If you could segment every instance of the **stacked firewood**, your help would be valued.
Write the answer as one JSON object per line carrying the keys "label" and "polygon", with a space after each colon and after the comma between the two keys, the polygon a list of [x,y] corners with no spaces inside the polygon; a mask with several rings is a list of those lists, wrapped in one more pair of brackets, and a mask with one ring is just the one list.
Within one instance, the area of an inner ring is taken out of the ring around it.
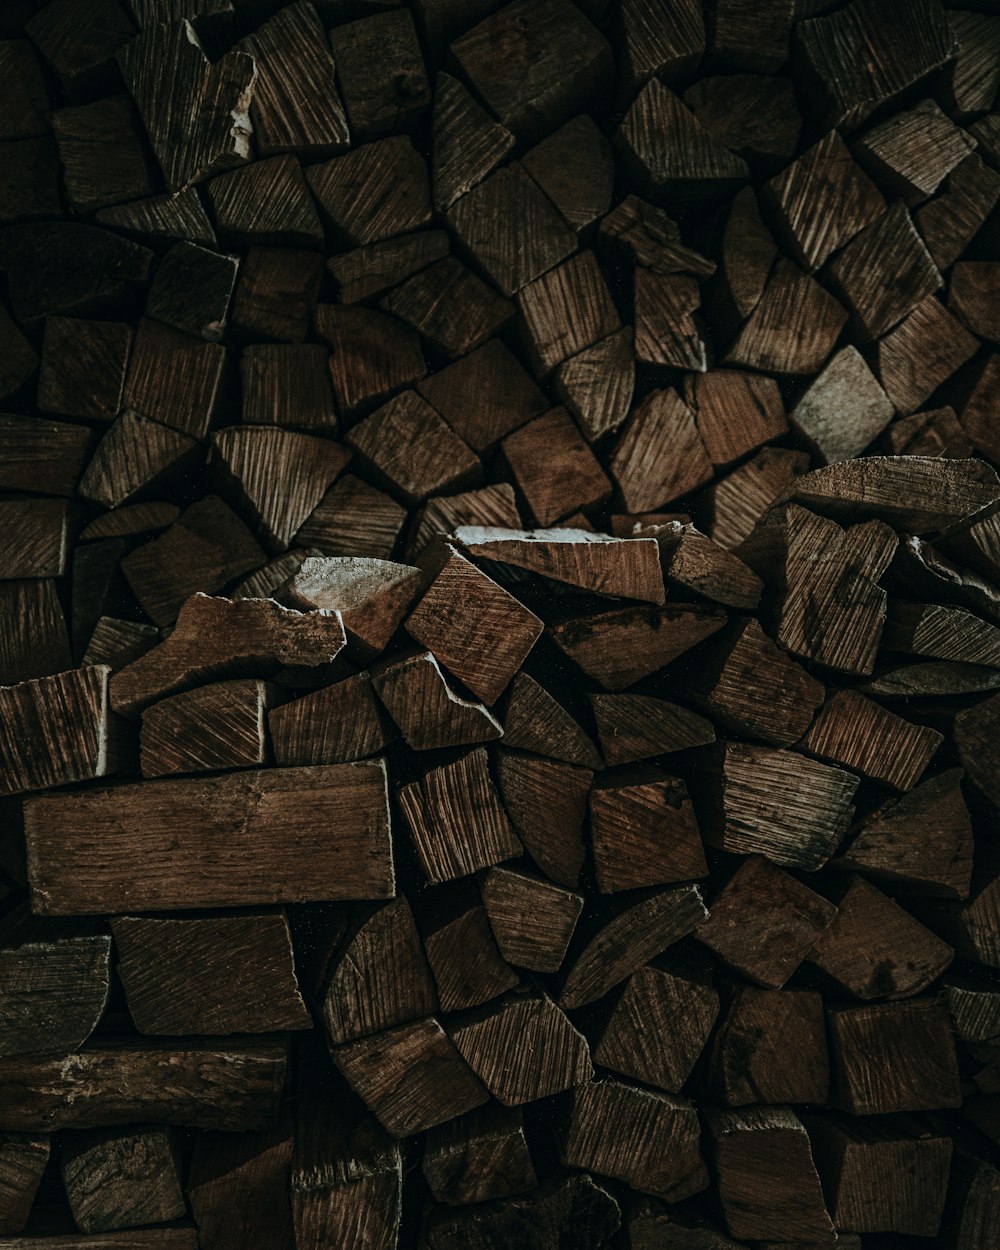
{"label": "stacked firewood", "polygon": [[3,0],[0,25],[0,1250],[611,1250],[937,1246],[989,1250],[1000,1244],[1000,236],[1000,15],[981,0],[549,0]]}

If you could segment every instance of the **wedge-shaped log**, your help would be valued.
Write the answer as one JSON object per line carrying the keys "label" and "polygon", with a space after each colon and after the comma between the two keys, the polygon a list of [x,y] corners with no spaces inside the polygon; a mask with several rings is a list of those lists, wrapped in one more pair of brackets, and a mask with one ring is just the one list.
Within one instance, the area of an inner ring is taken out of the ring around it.
{"label": "wedge-shaped log", "polygon": [[262,1131],[238,1133],[203,1132],[195,1138],[187,1184],[193,1214],[198,1227],[201,1245],[219,1250],[232,1250],[255,1239],[277,1250],[292,1250],[294,1241],[288,1193],[291,1155],[293,1146],[291,1118],[286,1106],[276,1127]]}
{"label": "wedge-shaped log", "polygon": [[50,1155],[50,1138],[46,1135],[6,1134],[0,1149],[0,1235],[5,1237],[22,1232],[27,1221]]}
{"label": "wedge-shaped log", "polygon": [[273,709],[268,716],[268,729],[275,761],[279,766],[290,766],[349,763],[381,752],[395,737],[379,707],[369,673],[362,672],[302,696]]}
{"label": "wedge-shaped log", "polygon": [[399,728],[407,745],[417,751],[474,744],[502,737],[503,730],[499,722],[483,704],[463,697],[452,686],[432,653],[427,651],[387,660],[375,670],[372,679],[379,698]]}
{"label": "wedge-shaped log", "polygon": [[[498,761],[499,782],[505,808],[526,849],[538,866],[552,881],[569,888],[576,887],[584,862],[583,827],[588,796],[593,776],[592,771],[561,762],[502,749]],[[518,679],[531,680],[524,673]]]}
{"label": "wedge-shaped log", "polygon": [[561,966],[584,904],[583,897],[539,877],[503,867],[494,867],[487,872],[481,883],[481,893],[486,911],[501,954],[512,965],[543,973],[556,973]]}
{"label": "wedge-shaped log", "polygon": [[142,776],[161,777],[174,774],[228,770],[232,768],[258,768],[268,763],[268,745],[265,727],[268,706],[280,699],[280,691],[270,684],[249,677],[202,686],[169,697],[147,708],[143,714],[140,744]]}
{"label": "wedge-shaped log", "polygon": [[422,1162],[423,1173],[436,1200],[454,1206],[477,1203],[535,1190],[538,1184],[528,1147],[520,1109],[490,1104],[429,1131],[426,1141]]}
{"label": "wedge-shaped log", "polygon": [[169,1129],[137,1128],[127,1130],[105,1130],[79,1135],[67,1134],[63,1141],[60,1160],[61,1174],[74,1221],[82,1232],[95,1233],[174,1220],[186,1214],[187,1207],[181,1182],[179,1142]]}

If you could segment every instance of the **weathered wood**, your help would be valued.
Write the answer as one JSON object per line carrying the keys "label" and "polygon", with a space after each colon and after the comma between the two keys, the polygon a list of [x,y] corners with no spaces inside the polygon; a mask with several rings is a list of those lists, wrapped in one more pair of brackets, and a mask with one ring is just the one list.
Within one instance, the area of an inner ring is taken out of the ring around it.
{"label": "weathered wood", "polygon": [[637,268],[634,278],[635,356],[642,363],[705,372],[707,365],[706,345],[698,311],[701,301],[699,284],[695,278],[685,275],[656,275]]}
{"label": "weathered wood", "polygon": [[974,149],[975,140],[952,121],[933,100],[925,100],[912,109],[898,113],[867,131],[854,145],[855,155],[889,191],[899,195],[911,206],[934,194],[948,174]]}
{"label": "weathered wood", "polygon": [[517,294],[517,305],[527,354],[538,374],[545,375],[559,364],[617,331],[620,327],[619,318],[595,254],[584,250],[523,287]]}
{"label": "weathered wood", "polygon": [[368,410],[402,388],[423,378],[427,369],[417,334],[397,319],[367,308],[319,305],[314,315],[316,333],[332,348],[331,375],[337,404],[342,413],[355,413]]}
{"label": "weathered wood", "polygon": [[689,3],[674,5],[661,4],[653,0],[623,0],[619,20],[621,25],[619,55],[623,89],[631,95],[654,76],[668,83],[683,79],[695,68],[705,49],[706,39],[705,19],[700,5]]}
{"label": "weathered wood", "polygon": [[22,498],[0,500],[0,524],[6,536],[5,548],[0,555],[0,580],[13,580],[28,578],[50,578],[63,576],[68,570],[68,562],[75,517],[70,505],[64,500],[53,498]]}
{"label": "weathered wood", "polygon": [[329,36],[336,65],[338,81],[348,116],[352,137],[361,142],[390,133],[411,129],[429,104],[431,94],[412,16],[406,8],[395,7],[367,18],[334,27]]}
{"label": "weathered wood", "polygon": [[207,1250],[234,1250],[249,1238],[259,1238],[277,1250],[292,1250],[294,1242],[289,1199],[290,1164],[293,1146],[290,1116],[283,1114],[276,1127],[263,1131],[236,1134],[203,1132],[195,1139],[187,1185],[193,1214],[198,1227],[199,1244]]}
{"label": "weathered wood", "polygon": [[0,1147],[0,1235],[7,1236],[21,1232],[26,1224],[50,1154],[50,1142],[48,1136],[32,1136],[17,1134],[4,1134]]}
{"label": "weathered wood", "polygon": [[227,245],[241,247],[256,246],[322,248],[325,234],[297,158],[288,154],[274,156],[213,178],[206,186],[221,241]]}
{"label": "weathered wood", "polygon": [[0,64],[3,84],[0,105],[4,120],[0,128],[0,138],[6,140],[46,134],[50,123],[50,107],[46,87],[37,56],[30,41],[25,38],[5,38],[0,45]]}
{"label": "weathered wood", "polygon": [[81,1232],[94,1233],[174,1220],[186,1214],[187,1208],[181,1183],[179,1143],[169,1130],[151,1128],[126,1131],[106,1131],[66,1137],[60,1155],[60,1170],[74,1221]]}
{"label": "weathered wood", "polygon": [[483,344],[513,317],[515,307],[454,257],[447,257],[422,269],[379,300],[381,307],[418,331],[433,351],[452,359],[460,358]]}
{"label": "weathered wood", "polygon": [[432,170],[434,202],[439,212],[445,212],[464,194],[490,174],[503,160],[516,142],[511,132],[479,105],[462,83],[450,74],[441,72],[436,76],[434,89]]}
{"label": "weathered wood", "polygon": [[226,354],[222,345],[205,341],[145,317],[140,321],[130,359],[123,397],[124,407],[143,417],[151,418],[173,429],[199,439],[205,439],[213,422],[221,397]]}
{"label": "weathered wood", "polygon": [[67,91],[74,93],[97,89],[106,78],[116,51],[134,35],[135,27],[123,7],[114,0],[99,0],[92,12],[84,34],[75,20],[78,16],[70,0],[59,0],[35,13],[24,25],[24,30]]}
{"label": "weathered wood", "polygon": [[[584,858],[582,831],[592,774],[588,769],[576,767],[567,763],[504,750],[498,757],[498,778],[505,808],[527,851],[546,875],[558,884],[571,888],[577,885]],[[508,709],[505,732],[505,744],[518,739],[522,746],[527,745],[511,724],[513,707],[515,718],[532,706],[538,706],[541,715],[562,713],[542,702],[536,691],[522,694],[516,684],[532,680],[522,673],[517,679]],[[562,753],[580,756],[584,753],[570,749]],[[585,739],[581,745],[591,746]]]}
{"label": "weathered wood", "polygon": [[556,368],[553,379],[557,395],[576,420],[588,441],[593,442],[609,431],[618,428],[626,418],[632,402],[635,382],[633,332],[629,326],[624,328],[561,362]]}
{"label": "weathered wood", "polygon": [[584,902],[583,897],[535,876],[511,869],[494,867],[487,872],[480,885],[484,906],[501,954],[509,964],[538,972],[555,973],[561,967]]}
{"label": "weathered wood", "polygon": [[38,357],[34,349],[11,316],[4,305],[0,302],[0,346],[2,353],[0,368],[0,396],[5,397],[19,390],[32,376],[38,367]]}
{"label": "weathered wood", "polygon": [[710,277],[716,270],[716,263],[683,244],[679,225],[660,208],[630,194],[601,220],[597,242],[599,250],[609,259],[623,266],[638,266],[660,274],[685,273],[702,278]]}
{"label": "weathered wood", "polygon": [[710,521],[708,531],[713,540],[730,549],[736,548],[749,537],[757,522],[775,500],[786,490],[793,479],[809,468],[809,454],[780,448],[765,448],[710,488],[705,495]]}
{"label": "weathered wood", "polygon": [[387,239],[332,256],[327,260],[327,267],[341,303],[354,304],[383,294],[433,262],[441,260],[448,254],[449,242],[447,232],[440,230],[426,230]]}
{"label": "weathered wood", "polygon": [[706,484],[712,478],[712,466],[696,426],[693,414],[674,389],[652,391],[635,409],[610,455],[609,467],[617,485],[624,510],[634,513],[654,511]]}
{"label": "weathered wood", "polygon": [[901,417],[887,428],[882,440],[885,451],[893,455],[961,459],[971,456],[973,446],[967,437],[952,408],[945,406],[940,408]]}
{"label": "weathered wood", "polygon": [[523,672],[515,676],[507,699],[504,722],[505,745],[591,769],[601,766],[601,757],[574,717],[542,686],[529,675]]}
{"label": "weathered wood", "polygon": [[43,411],[108,423],[118,415],[122,399],[126,367],[133,336],[132,328],[124,323],[85,320],[55,316],[46,318],[37,396],[38,405]]}
{"label": "weathered wood", "polygon": [[760,578],[734,554],[702,534],[692,525],[674,521],[658,525],[637,526],[636,537],[647,534],[655,538],[658,545],[665,580],[695,594],[727,607],[746,610],[758,608],[764,587]]}
{"label": "weathered wood", "polygon": [[1000,667],[1000,630],[963,609],[929,604],[897,603],[891,606],[883,642],[888,649],[935,658]]}
{"label": "weathered wood", "polygon": [[135,236],[144,241],[159,242],[183,239],[209,247],[214,247],[216,243],[214,229],[195,187],[189,186],[177,192],[151,196],[144,199],[100,209],[95,215],[95,221]]}
{"label": "weathered wood", "polygon": [[295,766],[346,763],[365,758],[382,751],[394,736],[379,710],[370,675],[365,672],[356,674],[271,709],[268,715],[268,730],[275,761],[280,766]]}
{"label": "weathered wood", "polygon": [[931,395],[975,354],[979,345],[976,339],[966,331],[959,320],[948,312],[937,298],[931,297],[920,303],[891,331],[880,339],[876,348],[877,369],[883,388],[897,410],[902,413],[910,413],[924,404]]}
{"label": "weathered wood", "polygon": [[84,213],[124,201],[142,198],[151,194],[155,188],[129,100],[122,95],[75,107],[60,109],[52,114],[52,123],[58,147],[67,195],[74,208]]}
{"label": "weathered wood", "polygon": [[593,694],[590,698],[605,764],[612,767],[709,744],[715,741],[715,730],[711,723],[680,705],[646,695],[626,694]]}
{"label": "weathered wood", "polygon": [[477,1006],[510,990],[518,984],[519,977],[502,959],[478,892],[466,881],[455,887],[448,887],[431,898],[429,913],[421,918],[424,947],[436,984],[441,1010],[449,1013]]}
{"label": "weathered wood", "polygon": [[429,224],[431,215],[430,193],[425,162],[408,137],[397,135],[366,144],[320,165],[309,166],[306,172],[307,182],[322,211],[343,240],[355,246],[373,243]]}
{"label": "weathered wood", "polygon": [[952,1214],[954,1231],[950,1233],[956,1250],[986,1250],[996,1216],[998,1199],[1000,1195],[1000,1179],[994,1166],[959,1148],[953,1154],[948,1205]]}
{"label": "weathered wood", "polygon": [[734,463],[747,453],[785,434],[788,429],[780,389],[773,379],[737,370],[713,369],[706,373],[695,373],[685,378],[684,397],[688,408],[692,411],[697,429],[713,467],[721,467]]}
{"label": "weathered wood", "polygon": [[31,1237],[27,1239],[12,1238],[0,1242],[0,1250],[22,1250],[26,1244],[37,1250],[198,1250],[198,1232],[193,1226],[184,1224],[137,1230],[131,1230],[92,1235],[76,1234]]}
{"label": "weathered wood", "polygon": [[529,151],[523,159],[523,166],[553,202],[568,225],[578,231],[584,231],[608,211],[612,198],[614,179],[614,163],[611,145],[589,115],[584,114],[568,122]]}
{"label": "weathered wood", "polygon": [[579,429],[564,408],[554,408],[503,438],[502,452],[532,520],[539,526],[552,525],[575,512],[587,510],[607,500],[613,491],[612,482],[582,436]]}
{"label": "weathered wood", "polygon": [[[684,102],[701,124],[719,141],[744,160],[768,169],[787,162],[797,150],[802,121],[791,84],[785,78],[746,73],[703,78],[684,93]],[[736,5],[746,9],[742,23],[758,30],[759,18],[764,16],[759,9],[752,9],[747,0],[722,0],[729,13],[724,13],[721,4],[716,13],[716,36]],[[770,8],[788,11],[790,0],[771,0]]]}
{"label": "weathered wood", "polygon": [[[775,266],[759,299],[725,355],[723,363],[784,374],[809,375],[820,369],[829,356],[848,318],[848,312],[833,295],[788,259],[781,258]],[[856,271],[863,272],[860,262]]]}
{"label": "weathered wood", "polygon": [[328,491],[298,532],[298,541],[329,556],[353,556],[386,559],[391,557],[407,516],[406,510],[388,495],[352,474],[344,474]]}
{"label": "weathered wood", "polygon": [[538,1184],[525,1136],[522,1114],[519,1109],[490,1104],[429,1131],[421,1164],[424,1175],[436,1201],[455,1206],[477,1203],[535,1190]]}
{"label": "weathered wood", "polygon": [[65,672],[73,663],[67,627],[54,579],[30,579],[0,582],[0,682],[9,685]]}
{"label": "weathered wood", "polygon": [[894,414],[894,406],[855,347],[846,347],[836,354],[804,393],[789,415],[793,426],[810,446],[819,460],[826,464],[847,460],[862,453],[888,425]]}
{"label": "weathered wood", "polygon": [[330,352],[320,344],[253,344],[244,350],[241,357],[242,421],[247,424],[287,426],[310,431],[336,432],[337,420],[328,366]]}
{"label": "weathered wood", "polygon": [[502,737],[502,726],[489,710],[479,702],[465,698],[453,688],[431,651],[423,651],[392,658],[377,667],[373,673],[374,687],[381,701],[398,727],[408,746],[415,750],[429,750],[480,743]]}
{"label": "weathered wood", "polygon": [[936,197],[916,210],[914,220],[929,252],[939,268],[946,268],[957,260],[990,215],[1000,196],[1000,175],[982,160],[978,154],[972,153],[955,168]]}
{"label": "weathered wood", "polygon": [[313,252],[290,249],[253,247],[243,257],[230,317],[234,327],[253,338],[264,338],[300,344],[307,335],[314,305],[318,297],[323,273],[322,257]]}
{"label": "weathered wood", "polygon": [[141,772],[144,777],[161,777],[175,774],[261,767],[268,762],[268,746],[264,728],[268,706],[280,697],[276,688],[262,681],[246,678],[210,684],[174,695],[147,708],[143,714],[141,738]]}
{"label": "weathered wood", "polygon": [[[62,798],[51,796],[34,798],[24,813],[34,909],[43,914],[97,914],[126,910],[242,906],[287,901],[392,896],[395,890],[384,765],[381,761],[300,769],[249,771],[217,778],[146,782]],[[301,815],[294,816],[295,796],[300,796]]]}

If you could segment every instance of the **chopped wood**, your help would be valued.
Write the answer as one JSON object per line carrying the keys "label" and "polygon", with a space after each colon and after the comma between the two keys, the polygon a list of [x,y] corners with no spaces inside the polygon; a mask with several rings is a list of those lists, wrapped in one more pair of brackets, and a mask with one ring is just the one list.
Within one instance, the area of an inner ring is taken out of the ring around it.
{"label": "chopped wood", "polygon": [[518,984],[518,976],[502,959],[478,892],[463,882],[454,893],[436,897],[431,905],[431,915],[423,921],[423,935],[425,952],[433,974],[442,1011],[450,1013],[477,1006],[510,990]]}
{"label": "chopped wood", "polygon": [[686,590],[727,607],[752,611],[758,606],[763,590],[763,583],[752,570],[728,550],[701,534],[694,526],[675,521],[659,525],[647,526],[637,530],[637,534],[648,533],[656,539],[660,552],[664,578]]}
{"label": "chopped wood", "polygon": [[446,231],[427,230],[387,239],[332,256],[327,261],[327,267],[341,303],[352,304],[381,295],[435,261],[441,260],[448,254],[449,240]]}
{"label": "chopped wood", "polygon": [[423,378],[427,371],[418,336],[412,329],[396,319],[371,309],[319,304],[315,313],[316,333],[332,348],[331,373],[335,397],[341,413],[354,413],[369,409],[400,389]]}
{"label": "chopped wood", "polygon": [[773,237],[762,221],[757,197],[753,187],[745,187],[732,200],[720,225],[719,251],[720,263],[717,270],[713,267],[710,273],[715,275],[706,292],[708,306],[720,330],[732,335],[757,306],[765,290],[777,253],[777,247]]}
{"label": "chopped wood", "polygon": [[38,367],[39,361],[35,350],[10,316],[2,303],[0,303],[0,348],[2,352],[0,368],[0,397],[5,397],[17,391],[32,377]]}
{"label": "chopped wood", "polygon": [[73,4],[68,0],[60,0],[37,11],[24,25],[24,30],[53,72],[58,76],[66,90],[73,94],[98,87],[109,71],[116,51],[135,35],[135,28],[124,8],[113,0],[99,0],[92,11],[87,38],[81,38]]}
{"label": "chopped wood", "polygon": [[737,68],[751,69],[762,74],[772,74],[781,68],[788,56],[793,17],[800,16],[794,0],[770,0],[760,7],[745,0],[720,0],[714,16],[711,45],[711,62],[729,69]]}
{"label": "chopped wood", "polygon": [[6,535],[5,549],[0,556],[0,580],[60,577],[66,573],[73,526],[74,514],[66,501],[53,498],[15,498],[0,501],[0,525]]}
{"label": "chopped wood", "polygon": [[360,673],[271,709],[268,715],[268,730],[275,761],[280,766],[300,766],[346,763],[365,758],[384,750],[394,736],[385,724],[374,695],[371,677],[368,673]]}
{"label": "chopped wood", "polygon": [[705,49],[706,41],[705,19],[700,5],[688,2],[667,6],[652,0],[623,0],[620,16],[622,43],[619,54],[623,89],[631,95],[653,77],[672,82],[684,79],[697,65]]}
{"label": "chopped wood", "polygon": [[615,333],[561,362],[556,368],[553,381],[557,395],[576,420],[587,440],[592,443],[611,430],[617,429],[625,420],[632,403],[635,382],[633,329],[625,327]]}
{"label": "chopped wood", "polygon": [[932,196],[950,172],[974,149],[975,140],[952,121],[933,100],[927,99],[910,110],[898,113],[866,132],[854,145],[855,154],[891,192],[899,195],[911,206]]}
{"label": "chopped wood", "polygon": [[433,498],[420,508],[413,520],[406,548],[406,558],[417,560],[425,549],[453,534],[456,529],[465,525],[495,526],[507,529],[517,529],[521,523],[513,488],[508,483],[496,483],[488,486],[456,495]]}
{"label": "chopped wood", "polygon": [[398,727],[408,746],[415,750],[429,750],[480,743],[503,737],[503,729],[500,723],[482,703],[462,697],[451,685],[431,651],[425,651],[401,656],[384,662],[373,671],[374,686],[379,698]]}
{"label": "chopped wood", "polygon": [[479,105],[462,83],[450,74],[441,72],[436,75],[434,90],[432,171],[434,202],[438,212],[446,212],[458,199],[492,172],[504,159],[515,143],[514,135]]}
{"label": "chopped wood", "polygon": [[224,255],[185,241],[174,245],[161,261],[149,293],[146,310],[148,315],[175,328],[211,341],[221,341],[225,331],[229,306],[236,279],[238,260],[236,256]]}
{"label": "chopped wood", "polygon": [[697,429],[712,465],[717,468],[729,465],[766,443],[782,436],[788,429],[780,388],[773,379],[738,370],[713,369],[706,373],[695,373],[685,378],[684,399],[693,414]]}
{"label": "chopped wood", "polygon": [[972,446],[951,407],[945,407],[917,413],[898,419],[887,428],[882,441],[885,450],[893,455],[962,459],[972,456]]}
{"label": "chopped wood", "polygon": [[1000,667],[1000,630],[961,608],[918,603],[894,603],[890,610],[883,643],[889,649],[934,658]]}
{"label": "chopped wood", "polygon": [[215,246],[216,240],[213,227],[197,191],[193,185],[175,192],[152,196],[125,204],[116,205],[98,210],[94,217],[97,222],[136,236],[141,240],[155,242],[179,239],[184,239],[210,247]]}
{"label": "chopped wood", "polygon": [[407,517],[407,511],[388,495],[353,474],[343,474],[328,491],[298,532],[298,541],[329,556],[353,556],[387,559],[391,557]]}
{"label": "chopped wood", "polygon": [[179,1143],[170,1130],[151,1128],[93,1132],[65,1139],[60,1156],[60,1170],[73,1219],[81,1232],[94,1233],[168,1221],[186,1215],[187,1207],[181,1185]]}
{"label": "chopped wood", "polygon": [[931,395],[975,354],[980,344],[936,298],[930,297],[916,306],[896,328],[880,339],[876,348],[877,371],[883,388],[896,409],[902,413],[910,413],[925,403]]}
{"label": "chopped wood", "polygon": [[425,161],[407,136],[394,136],[363,145],[323,164],[309,166],[306,172],[307,182],[322,211],[342,239],[354,246],[373,243],[429,224],[431,215],[430,195]]}
{"label": "chopped wood", "polygon": [[729,549],[738,548],[751,534],[758,520],[789,486],[793,479],[809,469],[809,455],[804,452],[769,447],[763,449],[726,477],[718,480],[710,487],[705,496],[710,518],[708,531],[713,540]]}
{"label": "chopped wood", "polygon": [[594,253],[585,250],[527,285],[518,293],[517,302],[528,355],[539,375],[545,374],[570,357],[602,340],[620,328],[620,322],[609,291]]}
{"label": "chopped wood", "polygon": [[583,114],[568,122],[529,151],[523,159],[523,166],[548,196],[569,226],[578,231],[584,231],[605,214],[610,207],[614,181],[614,163],[611,145],[589,115]]}
{"label": "chopped wood", "polygon": [[65,672],[73,665],[66,622],[57,592],[55,579],[29,579],[13,581],[0,581],[0,683],[10,685]]}
{"label": "chopped wood", "polygon": [[501,955],[509,964],[537,972],[555,973],[561,967],[584,902],[583,897],[533,875],[501,867],[492,867],[481,881],[481,892],[485,909]]}
{"label": "chopped wood", "polygon": [[3,122],[0,126],[0,138],[6,140],[46,134],[50,124],[50,106],[39,60],[29,40],[24,38],[5,38],[0,46],[0,64],[3,84],[0,100]]}
{"label": "chopped wood", "polygon": [[949,1182],[952,1194],[951,1205],[956,1214],[955,1243],[958,1250],[986,1250],[996,1214],[1000,1179],[994,1166],[962,1150],[955,1150]]}
{"label": "chopped wood", "polygon": [[882,433],[894,416],[894,406],[856,348],[849,346],[836,353],[804,393],[789,415],[792,425],[811,448],[820,461],[827,464],[848,460],[858,455]]}
{"label": "chopped wood", "polygon": [[527,673],[521,672],[514,679],[507,698],[504,720],[505,745],[591,769],[601,767],[601,758],[594,745],[572,715],[549,692]]}
{"label": "chopped wood", "polygon": [[535,1190],[538,1182],[527,1144],[521,1110],[489,1104],[428,1132],[421,1168],[435,1200],[453,1206],[462,1206]]}
{"label": "chopped wood", "polygon": [[221,393],[226,354],[221,344],[207,342],[145,317],[139,322],[122,399],[127,409],[191,436],[204,440],[213,424]]}
{"label": "chopped wood", "polygon": [[58,150],[50,137],[39,137],[4,143],[0,146],[5,168],[5,178],[0,190],[0,221],[11,222],[58,216],[62,210],[62,199],[60,191]]}
{"label": "chopped wood", "polygon": [[613,485],[600,463],[582,437],[579,429],[564,408],[553,408],[504,438],[501,449],[531,518],[538,526],[550,526],[577,511],[588,510],[606,501],[612,495]]}
{"label": "chopped wood", "polygon": [[809,375],[821,368],[830,355],[848,318],[848,313],[833,295],[788,259],[780,258],[775,266],[759,299],[725,355],[723,363],[784,374]]}
{"label": "chopped wood", "polygon": [[953,265],[950,276],[948,302],[950,308],[966,327],[981,338],[986,338],[996,342],[1000,336],[1000,324],[990,305],[990,294],[996,277],[998,266],[993,262],[965,262]]}
{"label": "chopped wood", "polygon": [[[997,87],[1000,83],[1000,23],[984,13],[960,12],[948,17],[958,44],[956,60],[947,73],[946,98],[949,108],[959,115],[967,116],[993,107]],[[989,7],[972,4],[969,8]]]}
{"label": "chopped wood", "polygon": [[0,1149],[0,1235],[6,1236],[20,1233],[26,1224],[50,1154],[50,1142],[48,1136],[33,1136],[18,1134],[5,1134]]}
{"label": "chopped wood", "polygon": [[680,705],[650,696],[634,694],[592,694],[590,700],[606,767],[613,767],[710,744],[715,741],[715,730],[711,722]]}
{"label": "chopped wood", "polygon": [[242,420],[246,424],[287,426],[310,431],[336,432],[337,420],[329,371],[329,350],[322,345],[307,343],[277,343],[248,345],[241,357]]}
{"label": "chopped wood", "polygon": [[447,257],[422,269],[380,300],[380,307],[410,325],[422,335],[431,349],[453,359],[465,356],[500,331],[513,316],[515,307],[454,257]]}
{"label": "chopped wood", "polygon": [[[684,93],[684,102],[701,124],[718,140],[737,155],[751,163],[757,162],[766,168],[788,160],[796,150],[802,123],[791,84],[786,79],[749,73],[703,78]],[[746,19],[756,30],[761,15],[759,9],[751,9],[748,0],[723,0],[731,13],[723,14],[721,5],[716,14],[716,36],[720,33],[722,18],[730,16],[734,5],[747,9]],[[789,0],[772,0],[771,7],[788,9]]]}
{"label": "chopped wood", "polygon": [[881,676],[859,688],[864,693],[890,699],[905,698],[919,698],[986,693],[1000,687],[1000,673],[983,666],[944,661],[911,664],[884,672]]}
{"label": "chopped wood", "polygon": [[283,1114],[276,1127],[263,1131],[234,1134],[203,1132],[195,1139],[188,1177],[188,1192],[201,1243],[222,1250],[232,1250],[249,1237],[259,1237],[277,1250],[291,1250],[294,1241],[288,1198],[291,1156],[293,1145],[290,1116]]}
{"label": "chopped wood", "polygon": [[195,439],[134,412],[126,411],[110,428],[101,440],[81,478],[77,491],[83,498],[110,508],[118,508],[141,496],[165,490],[201,461],[203,454]]}
{"label": "chopped wood", "polygon": [[[558,884],[572,888],[577,885],[584,858],[582,831],[592,773],[587,769],[505,750],[499,755],[498,772],[501,792],[506,810],[527,851],[546,875]],[[521,706],[517,714],[530,708],[529,699],[537,700],[543,713],[550,711],[535,692],[515,693],[508,707],[508,727],[510,723],[510,710],[516,698]],[[519,735],[509,727],[505,733],[505,743]],[[531,680],[522,674],[518,680]]]}
{"label": "chopped wood", "polygon": [[716,263],[683,244],[679,225],[660,208],[648,203],[635,195],[629,195],[601,220],[597,240],[599,249],[618,264],[638,266],[660,274],[686,273],[703,278],[711,276],[716,270]]}
{"label": "chopped wood", "polygon": [[243,259],[231,311],[231,321],[237,329],[255,338],[259,337],[300,344],[306,336],[321,284],[323,269],[322,257],[312,252],[280,248],[255,248],[249,249]]}
{"label": "chopped wood", "polygon": [[117,619],[102,615],[95,624],[81,662],[83,666],[96,665],[106,665],[113,671],[123,668],[159,642],[159,631],[156,627],[138,622]]}
{"label": "chopped wood", "polygon": [[634,278],[635,354],[638,362],[705,372],[708,366],[705,344],[698,311],[701,301],[699,284],[695,278],[684,275],[657,275],[637,268]]}
{"label": "chopped wood", "polygon": [[[45,1236],[28,1238],[28,1244],[34,1243],[34,1250],[198,1250],[198,1231],[191,1225],[171,1225],[147,1229],[133,1229],[90,1236],[85,1234]],[[0,1250],[22,1250],[26,1239],[11,1238],[0,1242]]]}
{"label": "chopped wood", "polygon": [[127,97],[117,96],[83,105],[57,110],[52,115],[52,124],[58,146],[67,196],[76,210],[85,213],[113,204],[147,196],[155,189],[131,106]]}
{"label": "chopped wood", "polygon": [[916,210],[913,218],[928,251],[939,268],[946,268],[959,257],[989,217],[1000,196],[1000,175],[980,158],[978,154],[972,153],[955,168],[936,197]]}
{"label": "chopped wood", "polygon": [[325,234],[297,158],[291,155],[277,155],[211,179],[206,187],[221,241],[227,245],[243,247],[256,246],[322,248]]}
{"label": "chopped wood", "polygon": [[85,320],[57,316],[46,318],[37,401],[43,411],[109,423],[118,415],[122,398],[127,361],[133,337],[131,327],[123,323]]}
{"label": "chopped wood", "polygon": [[706,484],[712,478],[712,466],[696,425],[693,413],[673,388],[652,392],[635,408],[611,454],[610,465],[625,510],[634,513],[654,511]]}
{"label": "chopped wood", "polygon": [[141,770],[143,777],[159,777],[185,773],[221,771],[233,768],[258,768],[268,763],[268,746],[265,729],[267,709],[280,697],[276,688],[262,681],[246,678],[211,684],[176,694],[155,704],[143,712],[141,738]]}
{"label": "chopped wood", "polygon": [[430,102],[431,94],[412,16],[406,8],[393,8],[367,18],[334,27],[328,35],[336,63],[337,78],[348,116],[352,137],[361,142],[392,132],[411,129]]}

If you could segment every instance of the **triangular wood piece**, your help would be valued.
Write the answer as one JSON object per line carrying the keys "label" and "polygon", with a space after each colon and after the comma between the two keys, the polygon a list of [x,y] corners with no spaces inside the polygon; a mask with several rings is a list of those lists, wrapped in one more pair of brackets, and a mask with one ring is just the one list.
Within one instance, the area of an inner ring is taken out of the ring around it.
{"label": "triangular wood piece", "polygon": [[516,143],[513,134],[478,104],[461,81],[442,71],[436,77],[433,116],[433,149],[432,166],[434,203],[439,213],[444,211],[497,167]]}
{"label": "triangular wood piece", "polygon": [[373,681],[379,697],[410,747],[416,751],[475,744],[503,737],[503,730],[499,722],[483,704],[461,696],[451,685],[431,652],[425,652],[388,660],[373,670]]}
{"label": "triangular wood piece", "polygon": [[715,731],[711,722],[682,706],[649,696],[622,694],[595,694],[590,696],[606,766],[612,767],[709,744],[715,741]]}

